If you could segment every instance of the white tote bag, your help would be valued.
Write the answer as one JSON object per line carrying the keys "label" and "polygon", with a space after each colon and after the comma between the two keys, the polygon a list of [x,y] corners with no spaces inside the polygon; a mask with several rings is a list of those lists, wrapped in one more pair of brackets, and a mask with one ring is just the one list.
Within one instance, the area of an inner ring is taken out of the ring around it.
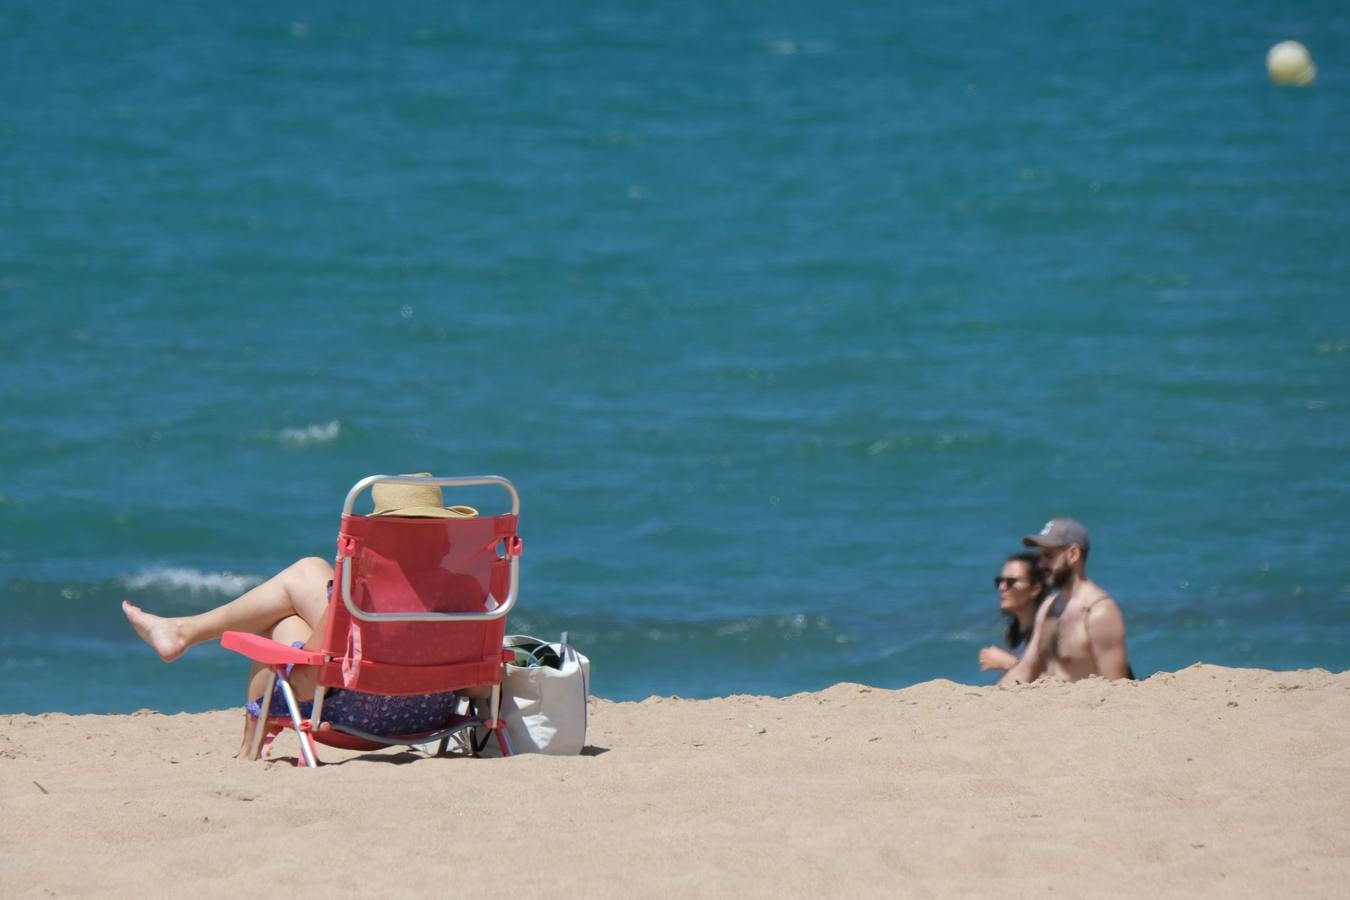
{"label": "white tote bag", "polygon": [[[570,645],[564,632],[561,641],[550,643],[525,635],[507,635],[503,643],[504,649],[515,649],[519,665],[508,663],[504,666],[500,714],[512,754],[539,753],[554,755],[577,755],[585,745],[590,661]],[[501,756],[495,739],[489,739],[479,753],[484,756]]]}

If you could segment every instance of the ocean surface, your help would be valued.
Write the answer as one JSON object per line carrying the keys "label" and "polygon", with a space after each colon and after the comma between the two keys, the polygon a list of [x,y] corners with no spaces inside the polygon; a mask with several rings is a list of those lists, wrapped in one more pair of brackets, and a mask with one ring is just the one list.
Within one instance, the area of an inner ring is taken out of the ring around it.
{"label": "ocean surface", "polygon": [[[1275,668],[1350,666],[1350,10],[1342,3],[1120,4],[1081,13],[1052,2],[881,3],[574,2],[510,4],[25,2],[0,6],[0,712],[198,711],[239,702],[246,664],[209,644],[167,667],[134,637],[118,608],[125,596],[159,614],[188,614],[229,599],[301,555],[330,556],[346,490],[367,473],[504,474],[522,493],[522,599],[509,630],[551,636],[566,629],[591,659],[599,696],[786,694],[852,681],[893,688],[939,677],[987,685],[975,658],[1002,630],[991,578],[1022,536],[1058,514],[1082,519],[1094,537],[1089,571],[1122,605],[1133,666],[1141,676],[1201,662]],[[1311,88],[1277,88],[1265,74],[1266,49],[1284,38],[1304,41],[1320,68]]]}

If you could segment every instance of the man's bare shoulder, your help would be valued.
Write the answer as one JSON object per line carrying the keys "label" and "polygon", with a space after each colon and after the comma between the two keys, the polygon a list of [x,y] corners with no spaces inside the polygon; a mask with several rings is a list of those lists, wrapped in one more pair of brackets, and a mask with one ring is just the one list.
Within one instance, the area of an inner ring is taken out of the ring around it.
{"label": "man's bare shoulder", "polygon": [[1070,599],[1070,605],[1077,611],[1087,612],[1104,601],[1114,605],[1114,602],[1107,592],[1099,585],[1094,582],[1086,580],[1079,584]]}
{"label": "man's bare shoulder", "polygon": [[1111,612],[1119,614],[1119,607],[1114,599],[1103,589],[1095,583],[1088,583],[1088,590],[1083,591],[1076,599],[1080,599],[1084,611],[1090,613],[1100,609],[1104,612]]}
{"label": "man's bare shoulder", "polygon": [[1095,596],[1085,601],[1084,612],[1089,632],[1123,633],[1124,627],[1123,613],[1114,599],[1108,594],[1098,588]]}

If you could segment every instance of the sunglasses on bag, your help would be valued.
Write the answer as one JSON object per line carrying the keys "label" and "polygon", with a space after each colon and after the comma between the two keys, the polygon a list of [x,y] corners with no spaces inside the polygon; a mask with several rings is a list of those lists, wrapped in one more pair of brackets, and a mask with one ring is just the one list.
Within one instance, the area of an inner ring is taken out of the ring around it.
{"label": "sunglasses on bag", "polygon": [[1013,587],[1023,579],[1017,578],[1012,578],[997,576],[995,576],[993,580],[996,589],[1001,589],[1004,587]]}

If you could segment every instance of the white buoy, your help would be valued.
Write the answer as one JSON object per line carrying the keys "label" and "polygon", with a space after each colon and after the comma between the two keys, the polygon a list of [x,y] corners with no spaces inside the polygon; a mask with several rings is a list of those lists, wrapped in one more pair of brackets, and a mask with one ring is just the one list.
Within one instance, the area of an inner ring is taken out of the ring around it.
{"label": "white buoy", "polygon": [[1316,76],[1316,67],[1306,47],[1298,41],[1289,40],[1278,43],[1270,49],[1267,55],[1267,68],[1271,79],[1275,84],[1289,86],[1305,86],[1311,84]]}

